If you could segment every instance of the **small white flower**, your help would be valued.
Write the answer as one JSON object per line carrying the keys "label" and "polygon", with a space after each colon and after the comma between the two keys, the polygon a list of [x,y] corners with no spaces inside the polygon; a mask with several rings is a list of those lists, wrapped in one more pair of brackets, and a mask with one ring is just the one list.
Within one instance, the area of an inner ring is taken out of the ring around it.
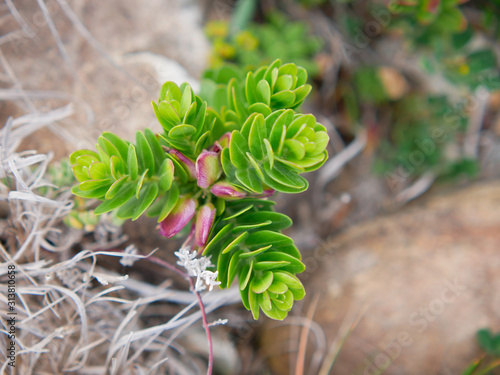
{"label": "small white flower", "polygon": [[219,325],[224,325],[228,323],[228,319],[219,319],[209,324],[210,328],[211,327]]}
{"label": "small white flower", "polygon": [[195,288],[198,292],[198,290],[197,286],[199,286],[203,285],[203,290],[207,287],[201,283],[203,283],[209,286],[209,291],[212,291],[214,286],[217,286],[221,284],[221,282],[216,281],[217,275],[218,275],[218,271],[214,272],[210,271],[203,271],[203,272],[199,274],[197,280]]}
{"label": "small white flower", "polygon": [[178,251],[173,253],[180,259],[177,264],[186,268],[189,276],[197,278],[195,285],[195,291],[199,292],[205,290],[207,285],[212,292],[213,287],[222,284],[216,280],[219,271],[213,272],[206,269],[214,266],[211,262],[209,257],[202,256],[196,259],[197,251],[193,251],[191,252],[189,247],[183,247]]}
{"label": "small white flower", "polygon": [[125,248],[124,253],[125,255],[120,259],[120,263],[124,266],[131,266],[139,259],[138,257],[130,256],[126,256],[129,255],[136,255],[138,254],[138,250],[134,244],[131,244]]}

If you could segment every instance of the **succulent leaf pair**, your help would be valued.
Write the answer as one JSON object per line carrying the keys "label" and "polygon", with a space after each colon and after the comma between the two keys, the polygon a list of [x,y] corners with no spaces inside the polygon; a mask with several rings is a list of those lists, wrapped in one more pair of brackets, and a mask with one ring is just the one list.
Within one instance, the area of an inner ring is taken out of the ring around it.
{"label": "succulent leaf pair", "polygon": [[280,232],[292,224],[288,217],[273,211],[273,202],[266,199],[276,191],[294,193],[305,191],[309,183],[299,174],[319,168],[327,159],[328,136],[324,127],[311,115],[298,114],[296,110],[310,90],[305,70],[292,64],[282,65],[279,60],[248,74],[245,80],[236,74],[220,74],[203,89],[204,95],[224,96],[224,100],[210,97],[208,102],[196,95],[188,84],[164,83],[159,100],[152,105],[164,131],[158,135],[147,129],[136,133],[135,143],[128,142],[109,132],[103,133],[98,140],[95,150],[78,150],[70,156],[74,175],[80,183],[71,190],[77,196],[102,200],[94,212],[98,215],[113,210],[118,218],[135,220],[143,214],[159,219],[161,235],[172,237],[191,224],[189,239],[192,246],[213,258],[222,287],[229,287],[237,277],[244,306],[258,319],[260,309],[272,319],[283,319],[295,301],[304,297],[304,288],[295,275],[305,270],[300,253],[291,239]]}

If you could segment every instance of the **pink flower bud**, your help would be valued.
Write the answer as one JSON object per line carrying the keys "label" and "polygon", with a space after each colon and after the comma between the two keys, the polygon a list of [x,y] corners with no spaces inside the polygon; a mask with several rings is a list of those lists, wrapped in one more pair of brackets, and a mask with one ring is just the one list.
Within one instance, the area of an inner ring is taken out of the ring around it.
{"label": "pink flower bud", "polygon": [[219,140],[215,142],[213,147],[213,151],[219,153],[223,148],[228,147],[229,147],[229,145],[231,137],[231,132],[227,132],[229,133],[225,133]]}
{"label": "pink flower bud", "polygon": [[267,189],[265,190],[264,190],[262,194],[258,195],[258,197],[262,198],[266,198],[272,196],[275,192],[275,190],[273,189]]}
{"label": "pink flower bud", "polygon": [[218,155],[216,152],[203,150],[196,160],[196,166],[195,164],[197,182],[198,186],[205,189],[208,188],[218,180],[222,173],[222,169],[220,163]]}
{"label": "pink flower bud", "polygon": [[220,181],[213,185],[210,190],[212,194],[218,197],[226,199],[233,199],[245,197],[246,193],[242,190],[225,181]]}
{"label": "pink flower bud", "polygon": [[201,247],[205,245],[208,239],[209,234],[215,218],[216,210],[213,204],[209,203],[204,205],[199,209],[196,217],[195,228],[195,240],[197,245]]}
{"label": "pink flower bud", "polygon": [[197,201],[190,197],[183,197],[178,201],[176,205],[166,218],[160,223],[160,233],[168,238],[172,237],[181,231],[188,223],[194,216],[196,211]]}
{"label": "pink flower bud", "polygon": [[177,158],[181,163],[185,165],[191,178],[195,179],[196,177],[196,171],[194,162],[177,150],[171,148],[168,152],[173,155],[177,157]]}

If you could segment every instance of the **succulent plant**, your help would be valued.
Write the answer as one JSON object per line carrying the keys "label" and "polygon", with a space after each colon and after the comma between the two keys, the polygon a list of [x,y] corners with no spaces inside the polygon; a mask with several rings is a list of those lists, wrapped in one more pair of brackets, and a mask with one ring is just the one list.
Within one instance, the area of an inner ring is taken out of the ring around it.
{"label": "succulent plant", "polygon": [[300,253],[290,238],[280,232],[292,224],[288,216],[272,211],[274,202],[267,199],[275,192],[298,193],[307,189],[309,183],[300,174],[318,169],[327,159],[328,136],[325,129],[313,116],[295,112],[310,91],[305,70],[292,64],[283,64],[279,60],[248,74],[245,80],[235,72],[221,70],[202,92],[210,97],[208,102],[196,95],[188,84],[164,83],[160,97],[152,106],[164,132],[157,134],[148,129],[136,133],[135,143],[128,142],[109,132],[104,132],[97,141],[96,150],[78,150],[70,156],[73,172],[79,184],[71,189],[76,196],[101,200],[94,213],[99,215],[113,210],[117,218],[135,220],[144,214],[158,219],[161,234],[168,238],[178,235],[186,226],[191,228],[188,240],[191,246],[211,258],[216,266],[221,287],[229,287],[237,276],[243,304],[257,320],[260,309],[272,319],[284,319],[295,301],[304,297],[305,291],[296,274],[305,270]]}

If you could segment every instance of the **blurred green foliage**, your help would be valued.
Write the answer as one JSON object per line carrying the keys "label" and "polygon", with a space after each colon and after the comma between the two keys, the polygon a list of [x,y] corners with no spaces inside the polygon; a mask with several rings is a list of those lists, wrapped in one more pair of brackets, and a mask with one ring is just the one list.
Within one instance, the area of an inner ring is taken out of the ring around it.
{"label": "blurred green foliage", "polygon": [[495,335],[489,329],[482,329],[477,332],[477,340],[480,347],[486,353],[481,358],[475,361],[461,374],[463,375],[485,375],[492,374],[492,371],[500,366],[500,333]]}
{"label": "blurred green foliage", "polygon": [[257,23],[251,23],[242,31],[232,32],[229,21],[213,21],[207,24],[205,31],[213,46],[210,58],[210,66],[215,69],[225,63],[232,63],[246,71],[255,69],[262,65],[268,64],[277,59],[281,60],[285,63],[292,62],[305,68],[313,78],[317,74],[319,69],[313,58],[316,53],[321,49],[322,43],[320,39],[311,35],[307,24],[299,21],[293,22],[280,12],[272,12],[266,15],[266,22],[261,24]]}

